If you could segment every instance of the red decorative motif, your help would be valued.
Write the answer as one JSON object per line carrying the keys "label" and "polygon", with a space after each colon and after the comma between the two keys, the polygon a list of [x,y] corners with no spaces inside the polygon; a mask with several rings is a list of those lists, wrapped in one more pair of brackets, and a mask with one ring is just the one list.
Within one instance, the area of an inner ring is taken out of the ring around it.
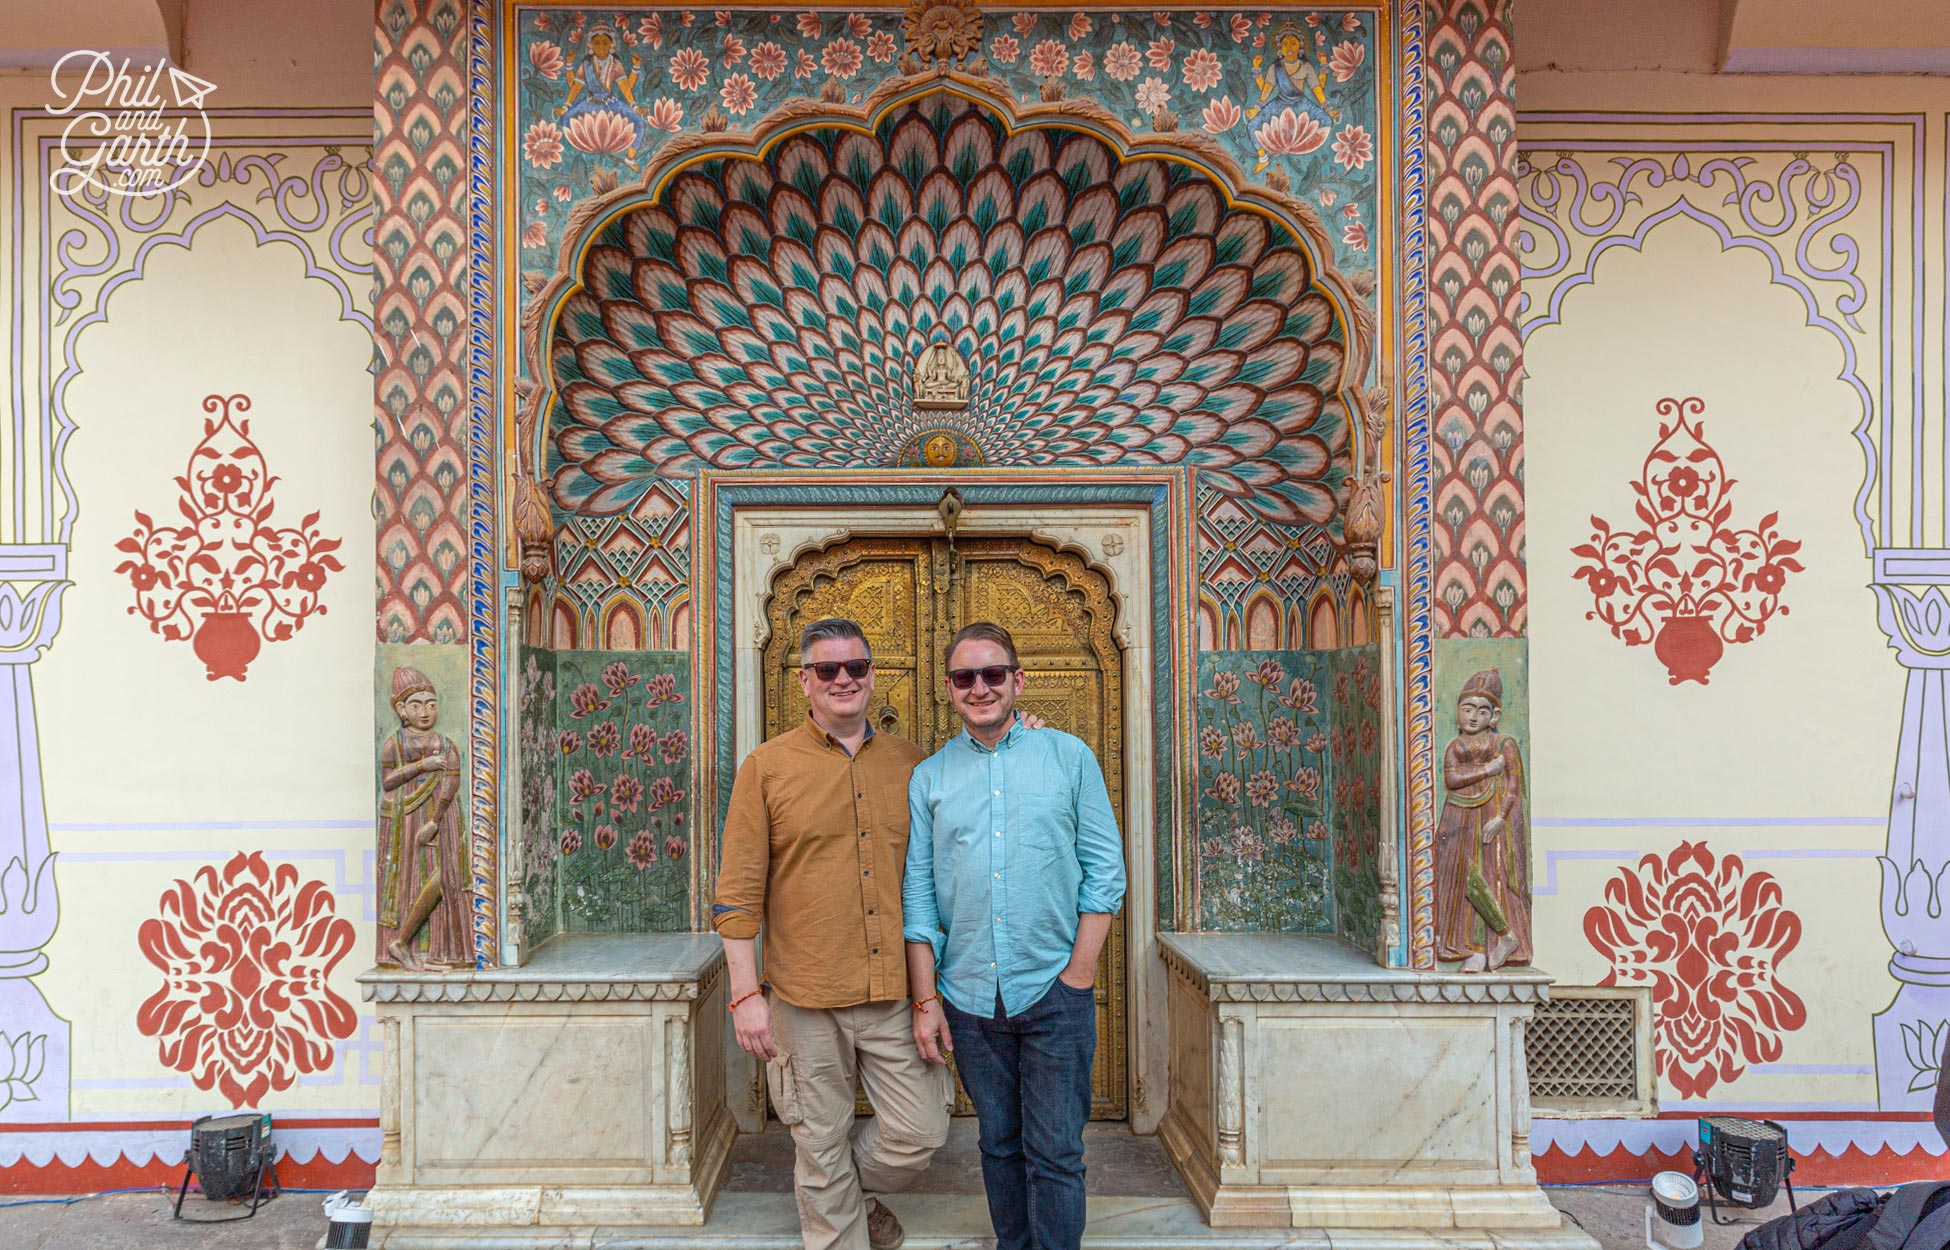
{"label": "red decorative motif", "polygon": [[189,881],[180,880],[160,898],[161,915],[142,924],[138,939],[144,956],[165,974],[164,985],[137,1010],[137,1029],[159,1039],[160,1060],[174,1070],[191,1074],[199,1090],[217,1089],[236,1107],[257,1106],[267,1092],[287,1090],[298,1075],[326,1071],[333,1061],[333,1041],[351,1037],[358,1019],[352,1006],[326,984],[335,967],[354,946],[354,926],[334,913],[334,897],[321,881],[300,882],[295,866],[268,867],[261,853],[238,853],[221,868],[207,864]]}
{"label": "red decorative motif", "polygon": [[269,523],[276,506],[270,491],[276,481],[249,435],[249,422],[232,419],[250,408],[249,397],[208,395],[203,410],[223,416],[204,422],[204,436],[191,454],[185,474],[173,480],[182,493],[177,506],[187,525],[162,526],[138,509],[136,531],[115,545],[130,557],[115,570],[128,576],[137,596],[129,613],[145,616],[152,631],[171,641],[190,638],[210,680],[229,677],[242,681],[262,642],[288,640],[307,618],[327,612],[318,598],[329,574],[345,567],[333,554],[342,541],[320,536],[317,511],[306,515],[297,527],[276,528]]}
{"label": "red decorative motif", "polygon": [[1761,636],[1772,616],[1789,612],[1779,601],[1788,574],[1804,568],[1792,556],[1802,544],[1780,538],[1774,527],[1778,513],[1769,513],[1751,530],[1729,528],[1732,505],[1725,501],[1735,481],[1727,476],[1718,453],[1703,440],[1703,423],[1686,420],[1704,411],[1701,399],[1667,399],[1658,402],[1659,415],[1679,418],[1672,426],[1660,424],[1659,438],[1632,487],[1639,498],[1634,507],[1643,529],[1614,531],[1601,517],[1591,517],[1594,533],[1590,541],[1571,550],[1586,561],[1572,575],[1587,582],[1595,602],[1586,619],[1600,619],[1629,646],[1653,642],[1655,654],[1667,665],[1670,685],[1690,680],[1705,684],[1726,643],[1743,644]]}
{"label": "red decorative motif", "polygon": [[1665,1078],[1681,1097],[1704,1098],[1718,1083],[1736,1080],[1750,1063],[1778,1061],[1782,1053],[1781,1034],[1801,1028],[1808,1017],[1801,999],[1776,979],[1779,965],[1801,940],[1801,919],[1783,905],[1783,893],[1772,874],[1747,871],[1738,855],[1715,856],[1703,843],[1683,843],[1663,858],[1649,853],[1634,868],[1622,869],[1604,888],[1605,903],[1587,910],[1583,928],[1592,945],[1612,963],[1600,985],[1652,985],[1658,1010],[1658,1064]]}

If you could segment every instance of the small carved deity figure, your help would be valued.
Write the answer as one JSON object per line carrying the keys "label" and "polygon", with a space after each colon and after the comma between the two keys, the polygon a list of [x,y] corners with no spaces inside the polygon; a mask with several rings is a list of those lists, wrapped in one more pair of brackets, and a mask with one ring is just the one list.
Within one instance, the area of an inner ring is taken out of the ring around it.
{"label": "small carved deity figure", "polygon": [[916,373],[914,403],[919,408],[964,408],[969,402],[971,385],[969,369],[958,351],[949,343],[935,342],[924,349]]}
{"label": "small carved deity figure", "polygon": [[1435,889],[1437,958],[1447,961],[1462,960],[1462,972],[1481,972],[1512,964],[1527,965],[1532,957],[1529,849],[1522,756],[1515,738],[1496,732],[1503,694],[1499,671],[1493,668],[1474,673],[1462,688],[1457,704],[1457,735],[1444,754],[1444,784],[1447,792],[1436,833],[1436,874]]}
{"label": "small carved deity figure", "polygon": [[460,753],[452,740],[435,729],[439,714],[438,697],[432,682],[418,669],[402,666],[392,673],[392,706],[402,724],[382,745],[380,755],[382,795],[380,808],[379,891],[380,962],[417,970],[433,965],[464,966],[472,964],[466,844],[457,801],[460,785]]}

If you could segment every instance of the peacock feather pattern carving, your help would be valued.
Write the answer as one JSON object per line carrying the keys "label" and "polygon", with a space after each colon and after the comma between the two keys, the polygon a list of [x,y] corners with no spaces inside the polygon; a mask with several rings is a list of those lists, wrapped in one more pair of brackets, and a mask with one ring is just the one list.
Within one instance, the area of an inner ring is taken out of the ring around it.
{"label": "peacock feather pattern carving", "polygon": [[[557,506],[586,516],[624,512],[657,481],[710,469],[893,466],[921,434],[946,428],[975,446],[989,466],[1195,465],[1201,481],[1270,523],[1337,526],[1336,498],[1348,473],[1348,328],[1305,246],[1282,224],[1228,200],[1204,172],[1160,160],[1122,160],[1106,142],[1078,128],[1005,130],[999,117],[972,101],[940,94],[891,111],[872,134],[834,127],[798,132],[758,159],[713,159],[676,174],[655,203],[623,215],[596,236],[551,339],[550,469]],[[911,374],[929,342],[950,342],[973,372],[969,405],[956,412],[914,410]]]}

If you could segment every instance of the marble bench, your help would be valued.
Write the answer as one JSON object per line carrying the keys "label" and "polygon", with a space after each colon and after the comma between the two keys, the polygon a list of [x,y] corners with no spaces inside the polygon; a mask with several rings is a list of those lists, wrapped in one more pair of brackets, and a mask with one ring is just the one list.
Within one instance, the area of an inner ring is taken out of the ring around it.
{"label": "marble bench", "polygon": [[382,1154],[371,1202],[388,1246],[473,1244],[492,1229],[494,1244],[558,1244],[561,1227],[702,1226],[717,1191],[735,1130],[727,1112],[720,1055],[726,1019],[722,946],[716,935],[563,935],[543,944],[521,967],[424,974],[377,968],[357,978],[380,1021],[385,1044],[381,1110]]}
{"label": "marble bench", "polygon": [[1339,941],[1283,934],[1163,934],[1158,941],[1167,972],[1170,1105],[1160,1130],[1167,1152],[1214,1227],[1429,1230],[1523,1230],[1525,1243],[1594,1248],[1589,1236],[1565,1226],[1536,1183],[1529,1152],[1530,1117],[1522,1036],[1525,1021],[1547,994],[1550,977],[1528,967],[1478,976],[1386,969]]}

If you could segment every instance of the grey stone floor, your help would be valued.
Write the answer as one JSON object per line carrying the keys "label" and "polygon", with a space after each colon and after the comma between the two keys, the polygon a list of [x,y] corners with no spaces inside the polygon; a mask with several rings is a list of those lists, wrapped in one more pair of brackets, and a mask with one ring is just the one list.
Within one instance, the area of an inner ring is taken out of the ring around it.
{"label": "grey stone floor", "polygon": [[[11,1250],[312,1250],[326,1228],[319,1194],[290,1193],[264,1206],[254,1219],[226,1225],[187,1225],[170,1220],[173,1193],[121,1195],[64,1205],[0,1206],[0,1248]],[[1087,1143],[1091,1193],[1097,1197],[1181,1199],[1184,1193],[1155,1139],[1135,1137],[1119,1125],[1093,1125]],[[1555,1205],[1608,1250],[1642,1250],[1644,1187],[1553,1187],[1547,1191]],[[763,1195],[790,1192],[790,1139],[777,1131],[738,1140],[725,1195]],[[981,1191],[979,1164],[972,1121],[959,1121],[926,1177],[914,1187],[916,1215],[940,1203],[927,1195],[975,1195]],[[1752,1224],[1787,1210],[1784,1198],[1766,1213],[1743,1213],[1745,1224],[1707,1228],[1704,1250],[1731,1250]],[[192,1196],[184,1210],[197,1216],[232,1213]],[[922,1232],[910,1218],[909,1231],[916,1241]],[[750,1199],[730,1198],[726,1211]]]}

